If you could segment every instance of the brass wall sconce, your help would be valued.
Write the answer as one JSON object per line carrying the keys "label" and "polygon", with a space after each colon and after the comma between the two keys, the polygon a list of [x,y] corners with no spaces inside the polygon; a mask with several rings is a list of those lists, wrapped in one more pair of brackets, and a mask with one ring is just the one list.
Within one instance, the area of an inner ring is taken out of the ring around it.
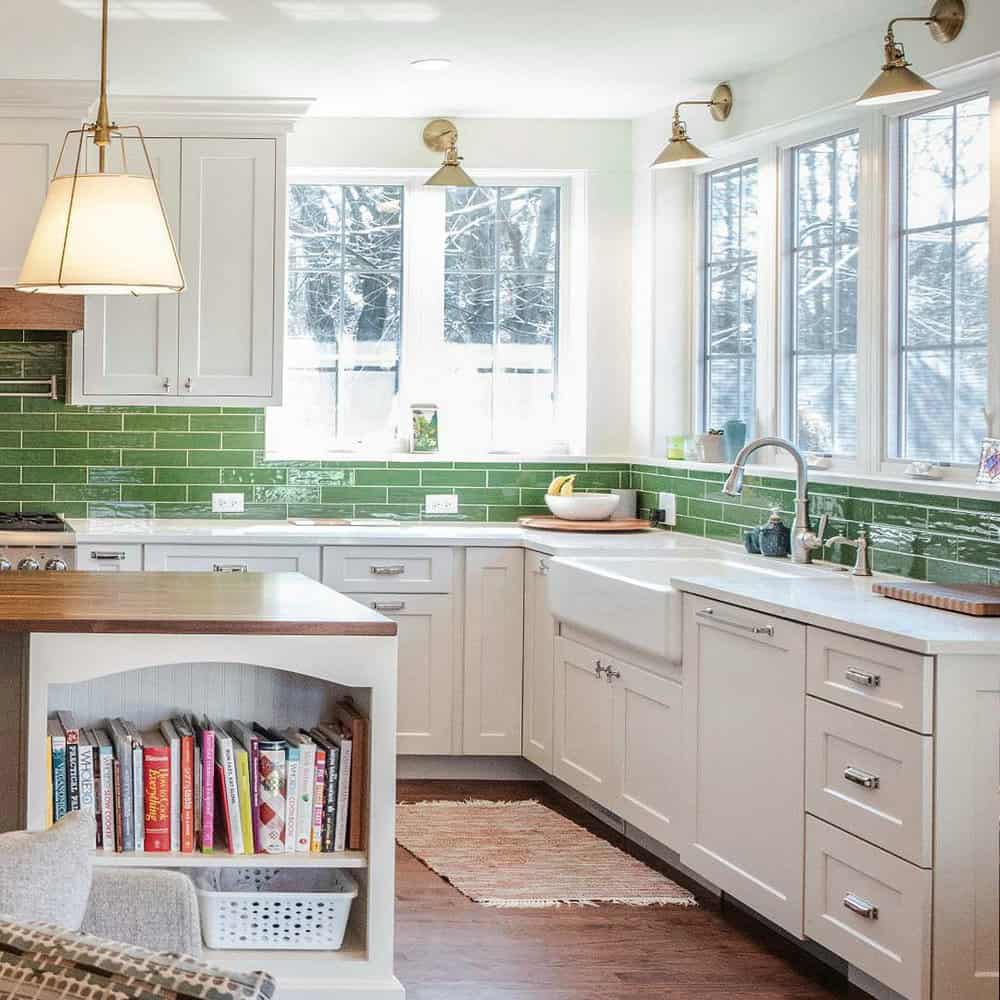
{"label": "brass wall sconce", "polygon": [[651,169],[660,169],[684,167],[711,159],[708,155],[690,141],[687,132],[687,123],[680,118],[680,107],[690,105],[707,106],[713,119],[718,122],[726,121],[731,113],[733,102],[733,92],[727,83],[720,83],[715,87],[709,100],[684,100],[675,105],[670,141],[651,165]]}
{"label": "brass wall sconce", "polygon": [[425,182],[424,186],[458,187],[473,188],[478,186],[461,166],[462,157],[458,155],[457,145],[458,137],[458,130],[454,123],[447,119],[434,119],[425,125],[422,135],[424,145],[432,151],[446,153],[441,167]]}

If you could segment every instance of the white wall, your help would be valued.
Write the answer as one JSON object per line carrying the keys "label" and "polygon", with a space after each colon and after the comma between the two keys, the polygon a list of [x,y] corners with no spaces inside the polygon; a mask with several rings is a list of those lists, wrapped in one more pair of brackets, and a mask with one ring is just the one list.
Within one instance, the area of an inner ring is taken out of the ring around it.
{"label": "white wall", "polygon": [[[570,335],[583,349],[573,351],[581,363],[580,390],[586,401],[586,452],[594,456],[626,454],[629,442],[630,340],[632,184],[631,122],[612,120],[548,120],[456,119],[465,166],[471,174],[510,171],[557,171],[571,174],[584,195],[573,220],[585,229],[588,239],[579,242],[572,259],[585,273],[582,282],[570,277],[583,300],[570,303]],[[420,138],[425,119],[382,119],[306,118],[289,138],[289,167],[381,169],[390,170],[435,169],[442,157],[425,149]]]}
{"label": "white wall", "polygon": [[[690,170],[649,171],[648,166],[669,138],[672,105],[633,122],[633,186],[636,221],[633,246],[633,356],[631,396],[630,445],[633,455],[663,455],[666,434],[691,432],[693,323],[692,314],[694,235],[694,175]],[[689,130],[695,142],[720,160],[749,152],[756,145],[808,127],[809,121],[847,109],[877,74],[882,62],[881,31],[863,32],[747,76],[733,78],[734,111],[727,123],[715,124],[702,109],[688,108]],[[946,74],[948,86],[956,86],[965,72],[972,73],[1000,53],[1000,0],[969,0],[969,19],[960,37],[946,46],[932,42],[928,30],[920,24],[900,24],[896,33],[916,71],[931,79]],[[676,100],[708,96],[706,92],[677,94]]]}

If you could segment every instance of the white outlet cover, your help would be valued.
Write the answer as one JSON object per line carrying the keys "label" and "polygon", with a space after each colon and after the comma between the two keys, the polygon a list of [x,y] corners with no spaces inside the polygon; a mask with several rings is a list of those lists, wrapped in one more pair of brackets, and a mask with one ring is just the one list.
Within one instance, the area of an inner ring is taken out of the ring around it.
{"label": "white outlet cover", "polygon": [[424,509],[427,514],[458,514],[458,496],[451,494],[427,494],[425,497],[425,505]]}
{"label": "white outlet cover", "polygon": [[212,492],[212,513],[243,513],[245,509],[245,499],[244,494],[240,492],[226,493],[218,493]]}
{"label": "white outlet cover", "polygon": [[675,526],[677,517],[676,510],[676,497],[673,493],[665,492],[658,493],[658,507],[663,510],[663,524]]}

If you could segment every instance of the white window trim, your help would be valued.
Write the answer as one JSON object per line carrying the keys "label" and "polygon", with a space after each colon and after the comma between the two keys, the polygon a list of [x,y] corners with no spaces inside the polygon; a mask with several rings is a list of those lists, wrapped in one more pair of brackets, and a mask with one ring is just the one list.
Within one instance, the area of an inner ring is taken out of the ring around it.
{"label": "white window trim", "polygon": [[[476,170],[476,179],[481,186],[546,186],[560,189],[560,222],[556,394],[556,418],[573,456],[587,455],[587,343],[588,339],[586,177],[585,171]],[[425,167],[402,170],[367,168],[289,167],[287,184],[384,184],[404,187],[403,246],[403,292],[401,304],[400,359],[400,447],[405,436],[406,421],[403,417],[411,403],[429,402],[411,393],[406,353],[420,347],[420,338],[430,336],[433,325],[428,315],[442,315],[444,290],[443,213],[427,212],[434,198],[444,198],[444,189],[423,187],[429,173]],[[348,447],[346,442],[339,442],[319,455],[267,451],[267,459],[307,460],[342,459],[354,457],[399,459],[411,453],[391,450],[381,455],[373,453],[378,449]],[[550,453],[495,451],[486,446],[480,452],[433,453],[436,460],[527,460],[546,456]],[[439,219],[441,254],[423,253],[432,218]]]}

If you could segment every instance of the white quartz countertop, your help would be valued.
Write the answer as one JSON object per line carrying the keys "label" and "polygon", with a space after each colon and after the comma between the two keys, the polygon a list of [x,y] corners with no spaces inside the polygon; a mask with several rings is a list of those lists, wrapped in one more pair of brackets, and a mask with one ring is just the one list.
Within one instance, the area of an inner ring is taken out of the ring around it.
{"label": "white quartz countertop", "polygon": [[[191,519],[69,519],[78,543],[117,544],[129,543],[196,544],[456,546],[523,547],[551,556],[633,555],[637,558],[686,556],[686,567],[694,556],[724,551],[729,557],[757,562],[765,557],[745,555],[741,546],[665,531],[594,534],[527,530],[516,524],[472,524],[409,522],[355,526],[298,525],[280,521],[226,521]],[[745,577],[729,569],[725,578],[688,574],[671,578],[671,585],[679,590],[926,654],[994,653],[1000,658],[1000,619],[979,618],[892,601],[871,592],[872,581],[891,577],[858,578],[830,569],[787,578],[769,576],[764,584],[760,574],[749,569]]]}

